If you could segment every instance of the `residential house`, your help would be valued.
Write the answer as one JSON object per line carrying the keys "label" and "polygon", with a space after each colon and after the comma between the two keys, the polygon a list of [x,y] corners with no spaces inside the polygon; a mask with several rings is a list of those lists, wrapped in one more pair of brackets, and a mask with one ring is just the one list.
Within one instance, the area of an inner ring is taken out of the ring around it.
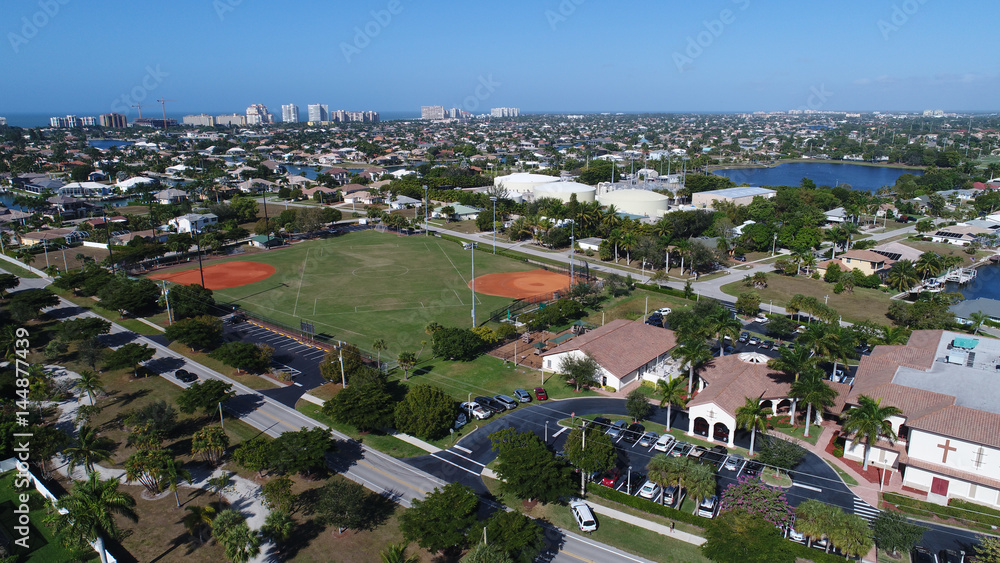
{"label": "residential house", "polygon": [[832,264],[838,264],[841,270],[848,272],[858,269],[867,276],[884,273],[895,261],[883,254],[872,250],[857,250],[853,249],[842,253],[834,259],[824,261],[817,264],[815,269],[823,276]]}
{"label": "residential house", "polygon": [[175,228],[178,233],[183,233],[202,232],[207,227],[218,223],[218,217],[213,213],[202,214],[189,213],[169,220],[168,225]]}
{"label": "residential house", "polygon": [[57,214],[67,217],[76,217],[84,212],[90,205],[86,202],[74,197],[60,195],[50,197],[46,200],[51,206],[51,211],[42,213],[46,215]]}
{"label": "residential house", "polygon": [[393,196],[386,202],[390,208],[395,210],[404,209],[411,207],[419,206],[423,203],[421,200],[402,195]]}
{"label": "residential house", "polygon": [[50,229],[21,234],[19,236],[21,246],[33,246],[37,244],[44,244],[59,239],[64,239],[76,230],[69,228],[58,228],[54,229]]}
{"label": "residential house", "polygon": [[173,188],[169,188],[155,193],[154,196],[160,204],[176,204],[187,200],[189,195],[185,191]]}
{"label": "residential house", "polygon": [[948,243],[960,246],[966,246],[977,241],[984,236],[992,235],[994,231],[980,227],[960,223],[958,224],[941,228],[930,235],[932,242],[944,243]]}
{"label": "residential house", "polygon": [[460,221],[467,220],[475,220],[483,210],[478,208],[464,205],[457,203],[452,203],[448,205],[435,208],[432,213],[432,217],[439,218],[448,218],[442,211],[445,207],[452,207],[454,210],[450,217],[452,219]]}
{"label": "residential house", "polygon": [[274,190],[278,187],[274,182],[257,178],[252,178],[237,184],[237,188],[242,192],[247,193],[257,193]]}
{"label": "residential house", "polygon": [[120,192],[125,193],[140,186],[147,184],[155,184],[159,182],[152,178],[141,176],[137,176],[116,183],[115,186]]}

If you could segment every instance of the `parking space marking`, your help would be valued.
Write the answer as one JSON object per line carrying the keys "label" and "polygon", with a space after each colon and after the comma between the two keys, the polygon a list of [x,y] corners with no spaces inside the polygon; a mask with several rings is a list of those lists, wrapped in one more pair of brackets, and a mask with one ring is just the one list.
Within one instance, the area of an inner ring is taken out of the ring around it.
{"label": "parking space marking", "polygon": [[565,432],[569,430],[569,427],[564,427],[559,428],[561,429],[552,435],[552,438],[555,438],[559,436]]}
{"label": "parking space marking", "polygon": [[455,445],[454,448],[462,451],[466,453],[471,454],[472,452],[471,450],[461,446],[457,445]]}

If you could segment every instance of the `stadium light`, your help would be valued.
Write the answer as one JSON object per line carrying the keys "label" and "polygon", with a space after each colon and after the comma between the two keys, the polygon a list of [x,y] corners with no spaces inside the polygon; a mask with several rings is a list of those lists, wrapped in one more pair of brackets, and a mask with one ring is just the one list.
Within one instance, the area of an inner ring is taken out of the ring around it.
{"label": "stadium light", "polygon": [[474,260],[475,250],[478,246],[478,243],[474,242],[468,242],[463,244],[463,249],[472,251],[472,282],[471,286],[472,292],[472,313],[473,328],[476,328],[476,313],[475,308],[476,304],[475,291],[475,267]]}

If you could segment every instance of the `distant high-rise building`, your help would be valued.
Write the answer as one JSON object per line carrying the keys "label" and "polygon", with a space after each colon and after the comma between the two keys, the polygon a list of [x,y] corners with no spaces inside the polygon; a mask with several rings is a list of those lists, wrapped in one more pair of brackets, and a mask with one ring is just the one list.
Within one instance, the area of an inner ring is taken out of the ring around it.
{"label": "distant high-rise building", "polygon": [[178,124],[177,120],[170,118],[165,119],[159,118],[138,118],[133,121],[133,126],[139,126],[156,128],[161,129],[177,126]]}
{"label": "distant high-rise building", "polygon": [[272,122],[272,116],[268,111],[266,106],[262,104],[251,104],[246,111],[246,123],[249,125],[257,125],[268,124]]}
{"label": "distant high-rise building", "polygon": [[100,114],[100,124],[102,127],[117,128],[123,128],[127,127],[127,119],[125,115],[114,113],[108,114]]}
{"label": "distant high-rise building", "polygon": [[299,107],[294,104],[289,104],[285,105],[282,105],[282,122],[287,123],[294,123],[299,121]]}
{"label": "distant high-rise building", "polygon": [[308,118],[308,122],[325,122],[330,120],[329,106],[325,104],[310,104],[307,106]]}
{"label": "distant high-rise building", "polygon": [[7,125],[7,121],[6,117],[0,117],[0,126],[5,126]]}
{"label": "distant high-rise building", "polygon": [[421,119],[430,120],[437,120],[444,119],[445,115],[445,110],[443,106],[421,106]]}
{"label": "distant high-rise building", "polygon": [[74,115],[68,115],[65,117],[54,117],[50,118],[50,126],[56,128],[74,128],[80,126],[80,121],[78,117]]}
{"label": "distant high-rise building", "polygon": [[79,122],[81,126],[88,127],[96,127],[98,124],[98,118],[91,116],[87,116],[79,118]]}
{"label": "distant high-rise building", "polygon": [[520,108],[492,108],[490,115],[493,117],[518,117],[520,114]]}
{"label": "distant high-rise building", "polygon": [[188,125],[199,126],[214,127],[216,124],[216,120],[214,116],[202,113],[203,114],[191,115],[187,115],[182,118],[183,124]]}
{"label": "distant high-rise building", "polygon": [[232,126],[241,126],[247,124],[247,117],[240,114],[235,113],[231,114],[219,115],[214,118],[217,125]]}

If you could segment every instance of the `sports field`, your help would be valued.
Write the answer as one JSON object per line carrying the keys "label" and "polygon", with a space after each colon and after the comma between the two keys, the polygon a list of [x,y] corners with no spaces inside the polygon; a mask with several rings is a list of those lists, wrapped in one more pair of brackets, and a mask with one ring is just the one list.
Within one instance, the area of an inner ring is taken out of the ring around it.
{"label": "sports field", "polygon": [[[445,326],[472,327],[471,253],[456,243],[433,237],[402,237],[389,233],[359,231],[328,239],[299,243],[287,248],[213,261],[212,265],[241,261],[258,262],[273,265],[277,271],[266,279],[241,286],[215,290],[216,301],[234,304],[295,327],[303,321],[314,323],[316,332],[353,343],[368,351],[376,338],[384,339],[389,347],[383,354],[393,359],[401,350],[418,351],[422,340],[430,340],[423,330],[432,321]],[[480,245],[475,258],[476,276],[500,272],[518,272],[536,268],[527,264],[491,254],[488,247]],[[481,323],[490,312],[513,300],[476,293],[476,317]],[[168,272],[192,269],[186,267]]]}

